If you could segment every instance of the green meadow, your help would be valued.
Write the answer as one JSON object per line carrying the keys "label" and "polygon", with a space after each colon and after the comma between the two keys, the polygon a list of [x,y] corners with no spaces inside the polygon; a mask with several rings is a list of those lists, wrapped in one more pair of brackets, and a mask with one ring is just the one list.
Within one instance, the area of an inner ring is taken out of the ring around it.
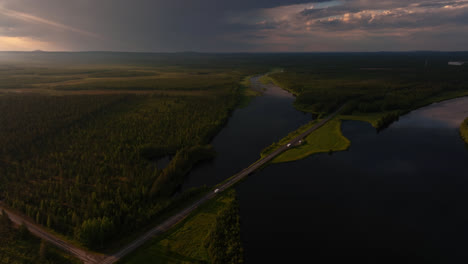
{"label": "green meadow", "polygon": [[300,145],[292,147],[291,149],[284,152],[275,158],[272,162],[274,163],[289,162],[305,158],[313,154],[320,153],[330,153],[338,151],[342,151],[348,149],[350,145],[350,141],[341,134],[341,120],[337,118],[334,118],[318,129],[307,136]]}

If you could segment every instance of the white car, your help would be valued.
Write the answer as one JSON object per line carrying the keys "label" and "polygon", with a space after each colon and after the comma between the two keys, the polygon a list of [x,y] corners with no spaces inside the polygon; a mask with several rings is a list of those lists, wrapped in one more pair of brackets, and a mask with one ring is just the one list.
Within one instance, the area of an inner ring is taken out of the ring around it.
{"label": "white car", "polygon": [[291,143],[287,143],[289,144],[285,145],[289,148],[291,145]]}
{"label": "white car", "polygon": [[218,193],[219,191],[219,189],[215,189],[214,192],[214,193]]}

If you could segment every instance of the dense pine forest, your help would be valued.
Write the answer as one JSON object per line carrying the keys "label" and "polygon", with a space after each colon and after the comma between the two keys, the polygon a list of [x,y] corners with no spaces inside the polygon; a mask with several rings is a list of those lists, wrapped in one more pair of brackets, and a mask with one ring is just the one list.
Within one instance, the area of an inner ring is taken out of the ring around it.
{"label": "dense pine forest", "polygon": [[[213,158],[216,154],[209,144],[228,119],[230,112],[243,100],[246,77],[278,69],[269,75],[273,81],[297,95],[296,107],[306,112],[327,114],[346,102],[345,114],[378,113],[383,115],[376,126],[383,128],[395,120],[404,112],[435,101],[468,94],[467,66],[447,66],[449,59],[468,60],[468,53],[272,54],[192,54],[72,53],[5,53],[0,64],[0,181],[0,200],[10,207],[23,213],[36,222],[94,249],[106,248],[109,241],[116,241],[147,226],[170,209],[178,198],[177,192],[187,173],[200,162]],[[221,261],[239,254],[238,233],[223,233],[221,228],[210,237],[232,236],[222,240],[223,245],[212,242],[208,246],[213,261]],[[223,212],[219,219],[220,226],[238,225],[235,207]],[[158,167],[157,160],[169,157],[172,161],[165,167]],[[226,255],[219,252],[223,246],[233,249]]]}
{"label": "dense pine forest", "polygon": [[[0,171],[0,199],[7,205],[24,213],[38,223],[79,241],[90,248],[102,248],[110,240],[120,238],[127,232],[141,229],[172,205],[174,194],[191,168],[201,161],[212,158],[216,154],[209,145],[211,139],[225,123],[230,113],[242,98],[242,87],[240,83],[249,72],[210,70],[198,71],[184,68],[157,70],[165,73],[156,74],[154,69],[148,70],[153,75],[154,81],[145,80],[145,74],[113,65],[107,70],[101,66],[88,71],[77,69],[63,69],[52,64],[45,68],[41,67],[3,66],[1,77],[21,86],[10,86],[3,80],[5,92],[0,96]],[[94,86],[83,86],[88,82],[104,82],[108,84],[119,83],[118,90],[125,88],[126,92],[103,92]],[[54,92],[76,84],[75,89],[93,90],[93,93],[58,93]],[[168,156],[173,158],[166,168],[159,168],[155,161]],[[128,87],[134,79],[145,86]],[[18,78],[37,74],[38,78]],[[180,93],[170,93],[175,90],[184,90]],[[65,79],[66,84],[55,85]],[[61,76],[59,81],[52,76]]]}
{"label": "dense pine forest", "polygon": [[435,53],[375,53],[363,54],[357,53],[343,56],[331,54],[318,54],[306,65],[299,63],[295,65],[288,65],[284,70],[271,73],[270,77],[275,83],[297,95],[295,106],[300,110],[317,113],[330,113],[345,103],[347,104],[344,114],[361,113],[381,113],[390,112],[380,122],[379,127],[385,127],[403,113],[435,101],[466,94],[468,83],[468,66],[449,66],[448,61],[452,58],[467,59],[466,53],[453,54]]}
{"label": "dense pine forest", "polygon": [[[1,116],[0,138],[3,146],[1,173],[2,199],[14,208],[24,212],[38,223],[78,239],[89,246],[97,246],[95,242],[103,243],[119,230],[132,230],[144,224],[170,203],[170,197],[182,180],[185,171],[179,172],[182,167],[192,167],[186,163],[193,163],[202,156],[192,152],[204,151],[199,145],[206,144],[225,121],[237,98],[228,88],[226,95],[205,98],[128,95],[122,96],[69,96],[53,97],[18,95],[0,97],[0,108],[10,114]],[[166,169],[156,167],[154,161],[165,155],[175,155],[170,165]],[[148,160],[148,151],[154,154]]]}

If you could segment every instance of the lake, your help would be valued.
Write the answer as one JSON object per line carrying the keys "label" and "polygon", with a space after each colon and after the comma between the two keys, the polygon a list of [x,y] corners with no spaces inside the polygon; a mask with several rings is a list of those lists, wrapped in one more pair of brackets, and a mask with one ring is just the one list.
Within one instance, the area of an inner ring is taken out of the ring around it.
{"label": "lake", "polygon": [[[330,154],[318,154],[296,162],[270,165],[253,174],[236,186],[240,207],[242,237],[247,263],[329,263],[357,261],[365,263],[459,263],[468,258],[468,150],[458,133],[458,126],[468,114],[468,98],[460,98],[431,105],[409,113],[383,131],[377,134],[370,124],[354,121],[344,121],[342,126],[343,134],[351,140],[351,147],[348,151]],[[216,184],[240,171],[258,159],[261,150],[312,119],[311,115],[293,109],[294,96],[270,84],[262,96],[254,98],[247,107],[235,110],[224,129],[215,137],[212,143],[218,154],[214,160],[204,163],[193,170],[183,188]]]}
{"label": "lake", "polygon": [[291,163],[270,165],[237,186],[241,212],[242,234],[247,263],[330,263],[357,261],[363,263],[464,263],[468,256],[468,151],[458,132],[458,126],[468,114],[468,98],[460,98],[436,104],[411,112],[379,134],[367,123],[352,121],[343,122],[342,133],[352,141],[352,147],[346,152],[316,155]]}

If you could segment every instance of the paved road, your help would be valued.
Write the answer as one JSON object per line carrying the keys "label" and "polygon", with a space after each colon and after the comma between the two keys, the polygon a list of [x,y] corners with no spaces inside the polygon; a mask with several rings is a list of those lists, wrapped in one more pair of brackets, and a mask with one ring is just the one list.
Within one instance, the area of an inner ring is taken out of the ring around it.
{"label": "paved road", "polygon": [[[188,216],[192,212],[204,203],[225,190],[231,187],[288,149],[287,145],[290,144],[293,146],[297,144],[308,135],[322,126],[336,116],[342,110],[343,106],[332,114],[293,139],[270,154],[259,160],[221,184],[217,193],[211,192],[188,207],[184,209],[161,224],[153,228],[119,251],[105,258],[99,256],[99,255],[87,252],[65,241],[46,231],[37,225],[27,220],[23,217],[9,210],[5,210],[11,220],[17,224],[24,223],[33,234],[48,241],[56,246],[69,252],[87,264],[93,264],[97,263],[108,264],[114,263],[142,245],[153,237],[166,231]],[[0,202],[0,209],[5,209]],[[258,83],[256,85],[262,85]]]}
{"label": "paved road", "polygon": [[85,251],[79,248],[74,245],[69,243],[64,240],[45,230],[38,225],[29,220],[25,217],[10,210],[5,208],[0,202],[0,210],[3,209],[7,215],[8,215],[12,222],[18,225],[24,224],[29,230],[32,234],[40,238],[45,240],[61,249],[62,249],[77,257],[86,264],[90,264],[99,263],[100,256]]}
{"label": "paved road", "polygon": [[152,229],[118,252],[107,258],[101,263],[106,264],[110,264],[115,262],[142,245],[154,236],[166,231],[181,221],[201,205],[214,197],[218,194],[234,185],[282,153],[288,149],[287,145],[290,144],[293,146],[297,144],[311,133],[319,128],[336,116],[341,111],[344,106],[342,106],[335,112],[326,118],[322,120],[307,130],[276,150],[230,178],[219,186],[218,187],[219,191],[217,193],[211,192],[187,208],[170,218],[160,225]]}

